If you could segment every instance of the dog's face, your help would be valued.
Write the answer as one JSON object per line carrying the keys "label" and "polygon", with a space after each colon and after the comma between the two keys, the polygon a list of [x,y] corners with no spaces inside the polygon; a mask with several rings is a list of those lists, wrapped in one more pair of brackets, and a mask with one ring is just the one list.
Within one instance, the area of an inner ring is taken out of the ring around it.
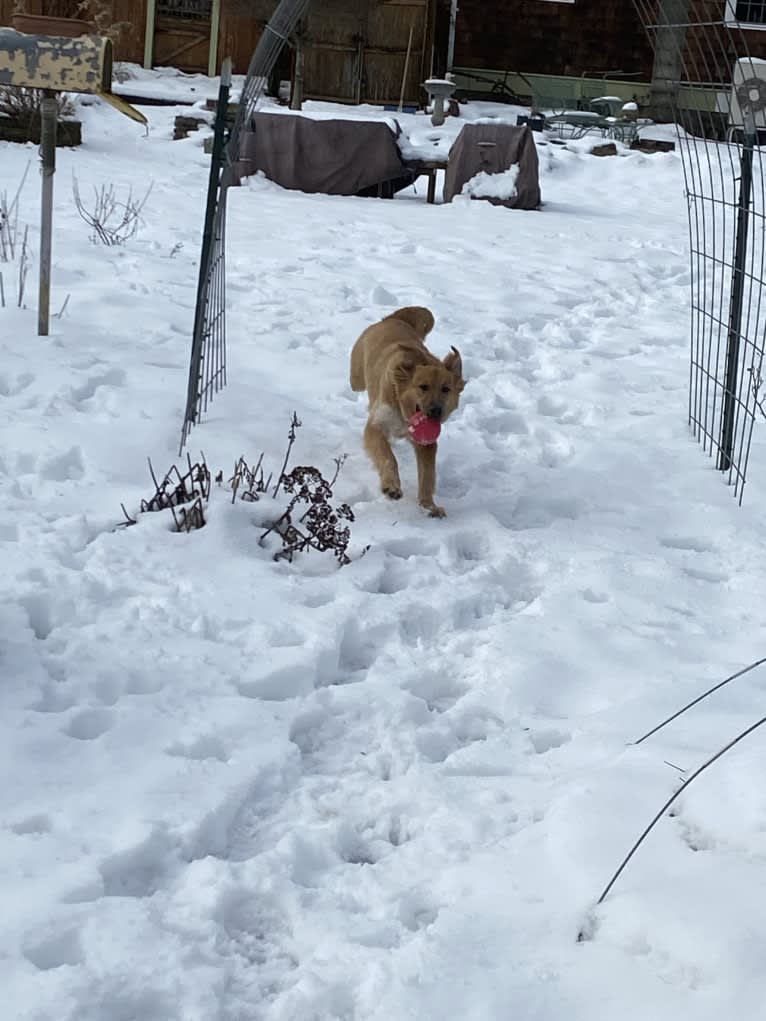
{"label": "dog's face", "polygon": [[415,365],[412,361],[403,360],[397,371],[397,393],[400,410],[406,421],[419,410],[431,418],[443,423],[458,406],[460,395],[465,385],[462,375],[462,365],[461,356],[454,347],[441,363],[425,365]]}

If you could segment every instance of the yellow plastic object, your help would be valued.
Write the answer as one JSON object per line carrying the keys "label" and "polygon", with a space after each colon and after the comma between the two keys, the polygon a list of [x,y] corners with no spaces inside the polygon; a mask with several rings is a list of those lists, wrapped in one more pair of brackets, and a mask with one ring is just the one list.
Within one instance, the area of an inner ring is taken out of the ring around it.
{"label": "yellow plastic object", "polygon": [[147,119],[144,114],[119,96],[109,91],[102,91],[97,94],[117,110],[132,119],[144,125],[148,123]]}

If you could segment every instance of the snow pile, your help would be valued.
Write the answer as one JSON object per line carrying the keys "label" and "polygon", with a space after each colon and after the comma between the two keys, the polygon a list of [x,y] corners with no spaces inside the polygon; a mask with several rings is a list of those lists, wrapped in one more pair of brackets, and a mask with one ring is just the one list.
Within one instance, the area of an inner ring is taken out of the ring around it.
{"label": "snow pile", "polygon": [[515,164],[500,173],[489,173],[481,171],[464,184],[460,194],[472,198],[494,198],[505,202],[517,196],[516,183],[520,170],[519,164]]}

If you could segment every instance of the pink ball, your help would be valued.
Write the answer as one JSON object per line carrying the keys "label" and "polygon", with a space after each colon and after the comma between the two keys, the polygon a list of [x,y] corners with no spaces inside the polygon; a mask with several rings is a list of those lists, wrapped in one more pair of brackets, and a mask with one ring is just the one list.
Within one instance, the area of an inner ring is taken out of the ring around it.
{"label": "pink ball", "polygon": [[420,445],[431,445],[436,443],[441,430],[441,425],[438,420],[427,417],[422,411],[418,411],[409,418],[408,428],[410,435],[414,442]]}

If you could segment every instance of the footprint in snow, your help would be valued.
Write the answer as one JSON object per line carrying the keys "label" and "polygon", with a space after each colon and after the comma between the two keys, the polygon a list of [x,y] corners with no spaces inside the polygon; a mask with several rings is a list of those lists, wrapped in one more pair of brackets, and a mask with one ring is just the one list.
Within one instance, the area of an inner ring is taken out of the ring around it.
{"label": "footprint in snow", "polygon": [[571,741],[571,736],[569,733],[555,729],[543,729],[529,733],[529,739],[535,753],[541,755],[563,746]]}
{"label": "footprint in snow", "polygon": [[38,836],[52,831],[52,825],[49,815],[42,813],[26,817],[11,825],[10,828],[12,832],[19,836],[30,835]]}
{"label": "footprint in snow", "polygon": [[82,385],[71,388],[71,397],[75,403],[82,403],[93,398],[99,389],[106,386],[115,387],[124,387],[126,380],[126,374],[122,369],[114,368],[106,371],[101,374],[89,377]]}
{"label": "footprint in snow", "polygon": [[58,934],[45,937],[42,941],[29,943],[23,950],[24,955],[39,971],[48,971],[67,966],[74,966],[82,963],[84,958],[78,932],[74,928]]}
{"label": "footprint in snow", "polygon": [[398,298],[379,283],[373,290],[370,297],[373,305],[398,307],[400,303]]}
{"label": "footprint in snow", "polygon": [[176,855],[177,850],[168,834],[156,828],[146,839],[136,846],[115,854],[103,861],[99,867],[102,880],[102,897],[130,897],[139,899],[149,897],[166,884],[170,876],[178,866]]}
{"label": "footprint in snow", "polygon": [[714,552],[714,548],[707,540],[690,536],[669,536],[660,539],[660,545],[665,548],[672,549],[684,552],[694,552],[699,553]]}
{"label": "footprint in snow", "polygon": [[0,396],[5,397],[11,397],[16,396],[21,393],[31,385],[35,379],[34,375],[30,373],[22,373],[12,379],[8,376],[0,375]]}
{"label": "footprint in snow", "polygon": [[173,757],[183,758],[194,761],[216,760],[224,764],[230,758],[224,742],[216,735],[202,735],[185,742],[181,741],[174,743],[165,749],[166,754]]}
{"label": "footprint in snow", "polygon": [[86,709],[72,717],[65,729],[65,733],[78,740],[87,741],[94,740],[101,736],[111,728],[113,721],[113,713],[105,709]]}
{"label": "footprint in snow", "polygon": [[72,446],[67,450],[58,454],[52,455],[42,461],[39,470],[40,477],[47,481],[63,482],[80,480],[84,477],[85,469],[83,455],[79,446]]}

